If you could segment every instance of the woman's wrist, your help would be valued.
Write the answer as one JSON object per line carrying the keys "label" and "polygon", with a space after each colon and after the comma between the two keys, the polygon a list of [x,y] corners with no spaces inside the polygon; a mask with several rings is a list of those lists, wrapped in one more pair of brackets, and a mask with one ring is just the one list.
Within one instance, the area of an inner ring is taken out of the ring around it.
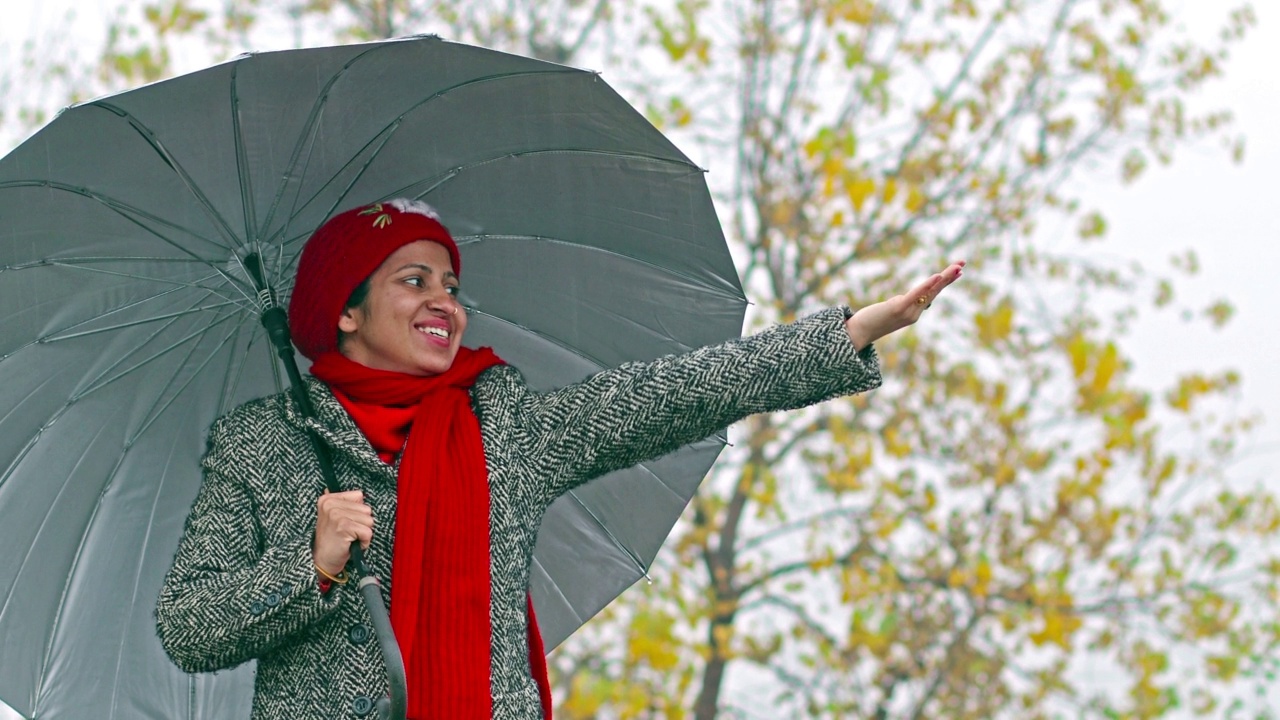
{"label": "woman's wrist", "polygon": [[873,309],[874,305],[859,309],[845,320],[845,329],[856,351],[861,351],[880,337],[875,334],[868,322],[868,310]]}

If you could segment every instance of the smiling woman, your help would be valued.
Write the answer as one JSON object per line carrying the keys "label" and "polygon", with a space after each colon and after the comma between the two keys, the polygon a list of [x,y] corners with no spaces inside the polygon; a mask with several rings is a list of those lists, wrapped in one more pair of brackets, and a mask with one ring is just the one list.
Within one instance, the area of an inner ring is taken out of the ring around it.
{"label": "smiling woman", "polygon": [[[206,477],[157,605],[157,628],[165,649],[183,670],[208,671],[259,659],[253,718],[325,718],[367,715],[388,686],[373,644],[367,642],[368,610],[346,588],[350,543],[360,542],[371,570],[388,581],[391,623],[405,660],[410,718],[531,720],[550,717],[551,700],[542,644],[529,593],[534,544],[544,515],[555,499],[592,479],[698,441],[751,413],[799,407],[876,387],[881,379],[871,341],[917,320],[937,294],[961,275],[959,262],[906,293],[857,312],[838,307],[765,333],[646,363],[628,363],[550,393],[536,393],[490,349],[461,347],[468,320],[456,298],[461,270],[456,244],[429,207],[403,199],[350,209],[321,225],[304,248],[289,312],[298,349],[314,360],[309,393],[318,419],[302,418],[287,393],[245,404],[214,424],[203,465]],[[309,433],[330,446],[341,492],[323,492]]]}

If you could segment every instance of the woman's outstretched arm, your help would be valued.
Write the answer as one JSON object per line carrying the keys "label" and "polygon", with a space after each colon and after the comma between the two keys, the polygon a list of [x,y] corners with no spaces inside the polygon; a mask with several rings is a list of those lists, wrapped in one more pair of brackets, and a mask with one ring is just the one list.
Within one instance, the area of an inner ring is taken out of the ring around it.
{"label": "woman's outstretched arm", "polygon": [[838,396],[853,394],[878,387],[881,375],[871,342],[914,322],[944,288],[959,277],[962,263],[956,263],[903,294],[852,313],[846,308],[835,308],[750,336],[645,363],[630,363],[596,374],[582,382],[554,392],[528,395],[522,413],[526,457],[537,458],[548,502],[573,487],[605,473],[656,457],[706,437],[751,414],[805,407]]}

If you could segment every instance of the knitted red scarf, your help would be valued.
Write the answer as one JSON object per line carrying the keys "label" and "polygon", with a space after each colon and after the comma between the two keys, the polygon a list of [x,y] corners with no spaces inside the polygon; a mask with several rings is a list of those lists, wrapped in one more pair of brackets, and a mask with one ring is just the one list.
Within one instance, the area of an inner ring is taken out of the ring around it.
{"label": "knitted red scarf", "polygon": [[[489,486],[479,424],[470,405],[469,389],[482,371],[503,362],[488,348],[461,348],[450,369],[441,375],[422,377],[368,368],[334,352],[319,356],[310,372],[327,384],[384,461],[391,463],[403,447],[404,455],[398,472],[396,527],[392,565],[390,618],[405,660],[408,688],[408,716],[413,720],[442,718],[488,720],[493,712],[490,684],[490,627]],[[540,693],[545,718],[551,718],[550,692],[542,643],[530,600],[528,604],[530,662]]]}

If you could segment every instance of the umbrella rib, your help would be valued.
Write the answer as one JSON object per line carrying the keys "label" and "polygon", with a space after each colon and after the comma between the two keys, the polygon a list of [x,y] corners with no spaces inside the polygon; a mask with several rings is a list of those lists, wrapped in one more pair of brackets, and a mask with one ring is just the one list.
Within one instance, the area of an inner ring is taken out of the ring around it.
{"label": "umbrella rib", "polygon": [[[232,304],[242,304],[239,300],[233,297],[229,297],[221,292],[222,288],[203,285],[201,281],[219,276],[226,276],[219,272],[215,275],[208,275],[196,281],[188,282],[171,279],[151,277],[138,274],[92,267],[87,265],[67,264],[53,260],[45,260],[35,264],[26,266],[20,269],[32,269],[38,267],[60,267],[87,272],[171,285],[196,290],[202,290],[219,297]],[[245,294],[244,299],[253,302],[252,298]],[[240,289],[238,285],[233,285],[236,289]]]}
{"label": "umbrella rib", "polygon": [[503,161],[546,155],[579,155],[609,157],[680,166],[697,173],[706,173],[703,169],[686,160],[669,158],[642,153],[584,148],[545,148],[536,150],[510,152],[472,162],[405,186],[385,197],[391,197],[414,192],[413,188],[431,183],[426,189],[416,194],[414,199],[420,199],[458,176],[464,171]]}
{"label": "umbrella rib", "polygon": [[[671,165],[678,165],[699,173],[706,172],[688,161],[645,154],[582,148],[551,148],[531,151],[505,153],[501,155],[482,159],[406,185],[397,190],[384,194],[382,199],[410,195],[417,199],[422,199],[465,171],[508,160],[551,154],[612,157]],[[391,139],[389,134],[343,193],[341,198],[334,203],[326,217],[339,206],[354,185],[377,157],[377,153]],[[332,181],[331,179],[301,207],[307,207]],[[296,261],[302,249],[298,249],[290,256],[290,265]],[[383,135],[379,134],[362,148],[361,152]],[[273,235],[273,239],[283,237],[288,225],[285,229]],[[354,162],[359,153],[342,167],[343,171]],[[425,189],[417,190],[425,185]]]}
{"label": "umbrella rib", "polygon": [[193,230],[163,219],[138,207],[79,186],[43,179],[0,182],[0,190],[36,187],[41,187],[79,195],[99,203],[171,246],[195,259],[207,262],[193,253],[185,246],[175,242],[138,221],[133,215],[186,234],[228,252],[232,250],[232,245],[224,245]]}
{"label": "umbrella rib", "polygon": [[220,230],[229,248],[238,246],[234,231],[196,184],[182,165],[169,151],[165,145],[149,126],[126,110],[105,101],[91,102],[91,106],[101,108],[125,120],[147,143],[157,154],[176,174],[184,186],[214,225],[215,229]]}
{"label": "umbrella rib", "polygon": [[[157,400],[144,416],[145,420],[132,437],[126,441],[126,446],[132,446],[191,385],[205,368],[212,362],[216,354],[222,350],[236,335],[242,326],[234,324],[231,329],[206,355],[203,360],[189,375],[185,382],[161,405],[160,400],[164,393],[170,389],[176,376],[171,376],[166,384],[166,389],[157,396]],[[191,347],[183,366],[189,361],[199,347],[198,342]]]}
{"label": "umbrella rib", "polygon": [[[340,205],[345,202],[347,196],[367,171],[382,150],[394,135],[394,130],[389,131],[385,130],[370,140],[365,147],[370,146],[382,136],[382,141],[377,145],[363,165],[331,205],[324,217],[328,217],[333,214]],[[338,175],[334,175],[322,188],[328,186]],[[355,161],[355,156],[346,164],[349,165]]]}
{"label": "umbrella rib", "polygon": [[[156,491],[153,496],[152,503],[145,531],[137,557],[144,559],[147,555],[146,551],[150,544],[161,493],[164,486],[164,481],[168,476],[167,468],[172,466],[177,446],[173,445],[171,450],[165,472],[160,474],[161,480],[156,486]],[[121,674],[120,669],[123,661],[125,642],[126,624],[122,623],[116,665],[115,681],[113,685],[111,709],[111,718],[116,717],[116,705]],[[138,562],[135,568],[132,598],[130,606],[136,603],[140,585],[143,566],[143,562]],[[84,536],[87,540],[89,531],[87,526]]]}
{"label": "umbrella rib", "polygon": [[[145,256],[73,256],[71,257],[61,257],[54,259],[59,263],[70,265],[89,265],[99,263],[123,262],[128,263],[140,262],[163,263],[192,264],[209,266],[212,264],[207,260],[195,257],[187,258],[173,258]],[[21,270],[48,265],[51,259],[45,258],[39,260],[5,266],[4,270]]]}
{"label": "umbrella rib", "polygon": [[[383,195],[382,199],[411,195],[416,199],[421,199],[468,170],[507,160],[543,155],[558,154],[612,157],[664,164],[678,165],[699,173],[706,172],[688,161],[644,154],[581,148],[552,148],[521,152],[511,152],[479,160],[469,164],[456,167],[445,172],[416,181]],[[376,151],[343,193],[343,199],[376,157]],[[306,207],[331,183],[332,179],[313,195],[302,207]],[[295,263],[300,252],[301,247],[290,255],[290,266]],[[285,229],[273,235],[271,239],[284,237]],[[330,208],[329,214],[341,204],[341,199]],[[354,156],[342,169],[355,162]],[[381,143],[384,148],[390,136]],[[293,243],[289,241],[280,243],[281,246]],[[361,151],[373,143],[372,139]],[[285,267],[282,262],[277,268]],[[417,190],[425,185],[425,189]]]}
{"label": "umbrella rib", "polygon": [[[60,407],[53,411],[51,415],[28,440],[0,476],[0,487],[5,484],[48,428],[52,426],[71,406],[91,393],[133,372],[187,342],[193,337],[198,336],[198,332],[180,340],[130,368],[107,380],[101,381],[107,374],[122,364],[147,342],[155,338],[178,319],[174,318],[151,334],[149,338],[138,346],[134,351],[127,354],[101,372],[88,389],[71,397]],[[204,331],[235,317],[233,313],[205,326]],[[34,344],[29,343],[19,350]],[[0,606],[0,616],[4,609]]]}
{"label": "umbrella rib", "polygon": [[[55,411],[47,421],[33,434],[19,451],[0,477],[0,488],[6,483],[35,445],[45,430],[58,420],[66,410],[70,407],[70,403],[66,403]],[[3,617],[4,607],[0,605],[0,617]]]}
{"label": "umbrella rib", "polygon": [[[15,581],[6,594],[4,603],[0,605],[0,619],[3,617],[20,583],[16,581],[28,563],[37,544],[34,540],[28,547],[24,555],[23,559],[14,575]],[[54,415],[29,442],[15,462],[6,473],[6,479],[26,455],[42,432],[64,413],[71,405],[69,403],[58,410]],[[67,488],[74,473],[75,467],[66,476],[57,494],[45,514],[36,533],[37,539],[48,524],[49,517],[57,503],[57,499],[63,495]],[[93,439],[97,438],[109,427],[105,424],[98,428]],[[84,454],[76,463],[76,468],[84,461]],[[86,448],[92,445],[92,440],[86,444]]]}
{"label": "umbrella rib", "polygon": [[[54,411],[51,416],[32,436],[11,462],[0,477],[0,487],[5,484],[22,461],[38,441],[42,434],[76,402],[97,389],[150,362],[170,349],[166,349],[119,375],[101,384],[93,385],[87,390],[71,397],[59,408]],[[155,331],[134,350],[119,359],[100,373],[92,382],[97,383],[108,373],[122,364],[143,346],[176,322],[178,318],[174,318]],[[0,361],[15,356],[17,352],[37,344],[33,340],[0,359]],[[224,322],[226,317],[210,325]]]}
{"label": "umbrella rib", "polygon": [[200,306],[181,311],[118,324],[64,335],[47,335],[38,340],[42,343],[50,343],[64,341],[142,325],[223,308],[230,306],[239,306],[235,302],[223,301],[212,305]]}
{"label": "umbrella rib", "polygon": [[[228,314],[202,328],[179,339],[129,368],[105,380],[96,383],[71,398],[71,402],[76,402],[139,370],[158,359],[197,338],[214,327],[235,318],[235,314]],[[120,362],[112,366],[118,367]]]}
{"label": "umbrella rib", "polygon": [[37,679],[37,698],[41,693],[49,671],[49,664],[52,658],[54,645],[63,615],[72,580],[83,556],[86,540],[102,506],[102,501],[106,491],[110,486],[124,461],[123,452],[117,459],[116,463],[107,477],[106,484],[99,493],[92,512],[78,543],[59,598],[46,645],[41,670]]}
{"label": "umbrella rib", "polygon": [[725,292],[724,288],[708,284],[697,278],[661,265],[610,249],[550,236],[523,234],[472,234],[455,236],[454,239],[458,246],[488,241],[503,240],[540,242],[600,253],[632,263],[644,266],[665,275],[683,280],[700,288],[728,299],[745,302],[745,294]]}
{"label": "umbrella rib", "polygon": [[[260,325],[251,325],[249,339],[237,363],[234,357],[234,351],[232,360],[228,365],[222,381],[217,416],[221,416],[230,410],[229,404],[239,386],[240,381],[247,366],[250,354],[259,335]],[[237,326],[237,335],[243,330],[244,326]],[[275,359],[268,354],[270,360],[274,365]]]}
{"label": "umbrella rib", "polygon": [[465,308],[468,315],[477,315],[486,317],[509,326],[517,328],[541,339],[591,364],[595,372],[603,371],[606,367],[603,362],[576,349],[567,345],[556,338],[552,337],[533,329],[499,316],[488,313],[472,308]]}
{"label": "umbrella rib", "polygon": [[[95,316],[75,323],[56,332],[64,332],[86,324],[132,308],[181,290],[181,288],[171,288],[164,291],[148,297],[108,311]],[[36,338],[0,357],[0,363],[27,348],[40,343],[43,338]]]}
{"label": "umbrella rib", "polygon": [[[366,163],[360,176],[399,128],[406,116],[433,100],[453,91],[470,85],[525,76],[563,74],[582,74],[586,71],[569,68],[558,68],[553,70],[524,71],[473,78],[435,92],[403,111],[369,139],[299,207],[297,194],[290,215],[281,232],[285,232],[297,215],[299,208],[309,207],[337,178],[342,172],[356,163],[359,157],[372,147],[381,137],[385,138]],[[290,168],[295,167],[305,137],[310,134],[313,143],[318,121],[333,85],[346,74],[351,67],[369,53],[392,46],[383,45],[358,55],[337,71],[322,90],[314,105],[306,126],[300,136]],[[352,182],[324,216],[328,217],[342,203],[355,181]],[[275,202],[267,222],[273,217],[276,207]],[[276,198],[283,194],[283,182]],[[286,182],[292,175],[288,171],[285,175]],[[383,199],[395,196],[387,195]]]}
{"label": "umbrella rib", "polygon": [[289,165],[284,173],[262,227],[256,232],[255,237],[264,235],[274,219],[283,199],[290,180],[294,178],[304,148],[307,148],[306,162],[303,166],[302,172],[296,176],[297,184],[290,213],[280,234],[286,234],[291,223],[296,217],[297,204],[302,185],[301,181],[306,175],[315,146],[315,138],[319,128],[319,120],[328,101],[331,89],[355,64],[383,45],[362,51],[331,76],[316,98],[302,130],[299,134]]}
{"label": "umbrella rib", "polygon": [[[130,351],[101,371],[90,383],[90,389],[68,398],[68,406],[77,401],[95,389],[97,385],[106,375],[122,365],[130,358],[147,344],[156,338],[180,319],[176,317],[171,319],[161,327],[155,330],[143,341],[139,343]],[[199,301],[193,304],[198,305]]]}
{"label": "umbrella rib", "polygon": [[640,557],[615,536],[610,528],[583,502],[581,497],[577,496],[577,491],[568,491],[568,496],[572,497],[574,502],[591,517],[609,539],[616,547],[627,555],[636,566],[645,579],[652,583],[654,579],[649,577],[649,566],[640,561]]}
{"label": "umbrella rib", "polygon": [[257,254],[262,256],[256,225],[256,215],[252,187],[252,177],[250,172],[240,113],[240,103],[238,93],[238,71],[240,63],[232,63],[230,70],[230,101],[231,119],[242,206],[242,216],[244,223],[244,239],[246,243],[252,243]]}
{"label": "umbrella rib", "polygon": [[[339,169],[339,173],[348,168],[382,136],[383,139],[371,153],[358,174],[350,183],[330,209],[327,215],[332,213],[343,202],[354,185],[378,156],[387,143],[393,138],[408,116],[433,101],[449,93],[468,86],[489,82],[529,76],[564,74],[581,74],[586,71],[567,68],[552,70],[522,71],[474,78],[440,90],[422,99],[402,112],[373,136]],[[338,176],[336,172],[327,183],[314,195],[313,199]],[[392,194],[384,196],[384,199],[397,196]]]}
{"label": "umbrella rib", "polygon": [[[199,374],[212,360],[217,351],[227,343],[237,332],[236,327],[207,356],[204,362],[195,370],[184,384],[163,406],[153,405],[146,415],[148,419],[131,438],[127,439],[118,458],[116,467],[112,470],[95,506],[94,512],[86,525],[76,552],[72,573],[68,573],[68,582],[58,606],[46,656],[45,667],[47,672],[48,662],[52,655],[52,644],[55,638],[64,607],[66,592],[71,577],[82,556],[86,541],[91,533],[107,490],[110,488],[127,454],[137,440],[191,384]],[[156,487],[152,502],[151,509],[138,557],[144,557],[152,535],[156,510],[167,473],[160,473],[161,481]],[[113,686],[111,717],[115,717],[115,699],[117,695],[124,645],[123,632],[127,626],[122,624],[122,634],[116,666],[116,682]],[[136,601],[142,565],[138,563],[134,577],[133,600]],[[167,466],[172,466],[173,454],[177,446],[172,445]],[[172,377],[165,389],[172,387]],[[195,351],[194,346],[188,356],[188,360]],[[41,673],[42,682],[45,673]]]}
{"label": "umbrella rib", "polygon": [[[50,375],[29,391],[22,399],[15,402],[11,406],[0,420],[0,425],[7,421],[25,402],[33,397],[49,383],[53,381],[55,375]],[[3,479],[0,479],[0,485],[3,485]]]}
{"label": "umbrella rib", "polygon": [[547,577],[550,582],[548,584],[553,588],[565,607],[573,613],[575,622],[581,626],[585,621],[569,599],[554,580],[552,575],[549,573],[535,554],[532,558],[533,564]]}

